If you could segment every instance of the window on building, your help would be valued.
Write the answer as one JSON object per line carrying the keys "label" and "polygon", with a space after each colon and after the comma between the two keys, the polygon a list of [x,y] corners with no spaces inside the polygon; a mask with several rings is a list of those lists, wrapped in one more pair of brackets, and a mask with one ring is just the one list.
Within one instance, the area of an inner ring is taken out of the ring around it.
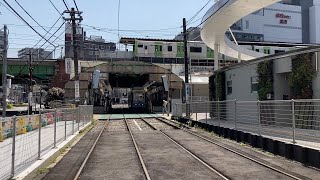
{"label": "window on building", "polygon": [[260,52],[260,50],[258,49],[254,50],[257,52]]}
{"label": "window on building", "polygon": [[171,52],[172,52],[172,46],[168,46],[168,51]]}
{"label": "window on building", "polygon": [[105,49],[105,46],[104,45],[100,45],[100,49],[103,50]]}
{"label": "window on building", "polygon": [[264,49],[264,53],[266,54],[270,54],[271,53],[270,49]]}
{"label": "window on building", "polygon": [[280,53],[286,52],[283,50],[275,50],[275,54]]}
{"label": "window on building", "polygon": [[232,81],[227,81],[227,93],[228,95],[232,94]]}
{"label": "window on building", "polygon": [[93,55],[95,53],[93,51],[89,51],[89,55]]}
{"label": "window on building", "polygon": [[247,20],[245,21],[246,29],[249,29],[249,21]]}
{"label": "window on building", "polygon": [[162,51],[162,45],[159,46],[160,51]]}
{"label": "window on building", "polygon": [[143,45],[142,44],[138,44],[138,48],[143,48]]}
{"label": "window on building", "polygon": [[257,93],[258,91],[258,77],[251,77],[251,93]]}
{"label": "window on building", "polygon": [[190,47],[190,52],[197,53],[201,53],[202,52],[202,48],[200,47]]}
{"label": "window on building", "polygon": [[145,50],[149,49],[148,48],[148,46],[144,46]]}

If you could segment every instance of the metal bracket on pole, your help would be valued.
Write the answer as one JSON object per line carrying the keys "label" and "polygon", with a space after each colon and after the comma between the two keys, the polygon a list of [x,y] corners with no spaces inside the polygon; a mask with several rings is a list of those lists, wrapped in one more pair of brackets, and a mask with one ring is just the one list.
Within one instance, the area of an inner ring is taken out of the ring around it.
{"label": "metal bracket on pole", "polygon": [[38,159],[42,158],[41,157],[41,134],[42,120],[41,110],[39,110],[39,124],[38,139]]}
{"label": "metal bracket on pole", "polygon": [[218,114],[218,118],[219,128],[221,126],[220,117],[220,103],[218,102],[220,102],[218,99],[217,106]]}
{"label": "metal bracket on pole", "polygon": [[205,103],[206,107],[206,111],[205,109],[206,113],[206,124],[208,124],[207,119],[208,121],[208,114],[209,112],[208,111],[209,107],[208,109],[209,103],[210,102],[207,102]]}
{"label": "metal bracket on pole", "polygon": [[291,103],[292,107],[292,121],[293,135],[293,143],[296,143],[296,134],[295,130],[296,128],[295,113],[295,101],[292,99]]}
{"label": "metal bracket on pole", "polygon": [[261,111],[260,102],[258,99],[257,104],[258,108],[257,106],[258,112],[258,133],[261,137]]}
{"label": "metal bracket on pole", "polygon": [[77,110],[77,117],[78,127],[78,131],[80,131],[80,107],[78,107]]}
{"label": "metal bracket on pole", "polygon": [[11,165],[11,177],[14,177],[15,173],[15,152],[16,136],[16,119],[17,119],[15,115],[12,120],[13,122],[12,137],[12,158],[11,162],[12,160]]}
{"label": "metal bracket on pole", "polygon": [[55,115],[54,120],[54,148],[56,148],[56,141],[57,143],[56,138],[56,134],[57,136],[56,131],[56,125],[58,120],[57,109],[55,109],[55,113],[54,117]]}
{"label": "metal bracket on pole", "polygon": [[[67,119],[65,118],[63,118],[64,122],[65,127],[63,128],[65,128],[64,133],[64,140],[66,140],[67,136]],[[61,116],[63,117],[63,115]],[[64,115],[64,112],[63,113]]]}
{"label": "metal bracket on pole", "polygon": [[235,98],[234,103],[234,116],[235,126],[235,130],[237,130],[237,101]]}
{"label": "metal bracket on pole", "polygon": [[72,136],[74,133],[74,126],[76,118],[75,117],[75,109],[71,110],[73,111],[72,114],[73,115],[72,120]]}

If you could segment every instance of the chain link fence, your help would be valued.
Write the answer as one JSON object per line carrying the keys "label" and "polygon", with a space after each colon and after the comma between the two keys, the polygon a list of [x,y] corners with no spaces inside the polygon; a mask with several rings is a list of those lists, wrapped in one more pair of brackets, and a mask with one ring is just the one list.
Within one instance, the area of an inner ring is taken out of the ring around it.
{"label": "chain link fence", "polygon": [[39,159],[50,150],[77,132],[93,119],[93,106],[80,105],[78,108],[61,108],[52,110],[41,110],[39,114],[33,115],[8,117],[1,119],[0,130],[0,179],[8,179],[13,177],[20,172]]}
{"label": "chain link fence", "polygon": [[186,117],[189,113],[191,119],[209,124],[248,132],[256,134],[281,138],[288,139],[294,143],[298,140],[310,142],[315,142],[320,143],[320,100],[284,100],[276,101],[278,100],[270,101],[240,101],[234,100],[232,101],[197,102],[184,104],[175,104],[173,110],[173,116]]}

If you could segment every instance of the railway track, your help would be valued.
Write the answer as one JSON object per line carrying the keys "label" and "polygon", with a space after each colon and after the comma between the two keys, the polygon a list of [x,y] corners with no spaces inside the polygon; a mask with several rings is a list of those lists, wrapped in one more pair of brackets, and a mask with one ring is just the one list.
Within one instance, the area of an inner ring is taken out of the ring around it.
{"label": "railway track", "polygon": [[155,117],[153,118],[155,118],[162,122],[188,133],[197,138],[210,143],[223,149],[233,153],[244,158],[253,162],[259,165],[279,173],[284,175],[290,178],[298,180],[308,179],[312,179],[305,176],[292,172],[289,171],[279,166],[272,164],[269,163],[264,160],[260,159],[240,150],[232,147],[232,146],[227,145],[207,137],[198,134],[190,130],[186,126],[182,126],[185,128],[182,128],[178,126],[180,124],[176,123],[172,124],[172,122],[168,122],[168,120],[165,120],[161,118]]}
{"label": "railway track", "polygon": [[[183,137],[189,134],[189,138],[196,139],[197,142],[206,143],[206,147],[214,145],[217,151],[225,151],[233,154],[242,161],[244,159],[253,163],[261,169],[268,169],[269,174],[277,174],[270,177],[277,177],[285,179],[312,179],[287,170],[246,153],[242,151],[217,141],[194,132],[186,128],[180,128],[177,123],[162,119],[157,117],[147,118],[140,117],[135,119],[127,119],[123,113],[123,119],[117,121],[116,125],[112,127],[108,127],[108,125],[104,125],[76,175],[74,179],[82,179],[81,176],[86,167],[87,164],[102,135],[106,130],[111,132],[126,131],[130,138],[132,149],[131,152],[134,149],[137,158],[136,165],[141,167],[137,169],[145,176],[141,179],[160,179],[157,175],[162,168],[161,163],[166,163],[166,165],[175,164],[175,161],[181,161],[179,165],[197,164],[197,171],[201,169],[202,173],[195,172],[196,175],[203,174],[199,179],[236,179],[236,175],[225,172],[225,170],[213,163],[209,156],[205,156],[203,155],[189,144],[189,141],[179,138],[179,136]],[[175,151],[179,152],[174,155],[168,153],[163,154],[163,151],[167,152],[166,148],[170,148],[169,152]],[[168,175],[163,175],[162,171],[162,178],[166,178],[170,179],[170,171]],[[177,171],[180,169],[174,166],[173,165],[171,171]],[[158,165],[156,162],[158,161],[162,162]],[[110,123],[110,116],[107,123]],[[182,157],[189,157],[184,160]],[[162,156],[156,155],[162,153]],[[188,166],[184,171],[188,170]],[[185,172],[179,172],[183,174]]]}

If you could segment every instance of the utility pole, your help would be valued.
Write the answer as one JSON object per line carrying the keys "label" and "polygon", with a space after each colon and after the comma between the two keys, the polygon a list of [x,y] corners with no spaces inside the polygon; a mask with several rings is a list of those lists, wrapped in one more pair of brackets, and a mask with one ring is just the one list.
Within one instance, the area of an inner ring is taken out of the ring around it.
{"label": "utility pole", "polygon": [[184,45],[184,54],[185,70],[185,85],[186,91],[187,93],[188,92],[187,94],[186,92],[186,115],[188,117],[190,117],[189,106],[187,102],[188,96],[190,89],[189,88],[189,63],[188,56],[187,39],[187,31],[186,18],[183,18],[183,29]]}
{"label": "utility pole", "polygon": [[7,101],[6,103],[7,95],[7,54],[8,42],[7,27],[8,26],[4,25],[4,48],[2,56],[3,62],[2,79],[2,84],[3,94],[2,101],[3,99],[2,108],[2,116],[5,117],[6,115],[6,111]]}
{"label": "utility pole", "polygon": [[33,114],[32,113],[32,101],[31,103],[32,99],[33,95],[32,96],[33,91],[32,78],[33,69],[32,62],[32,52],[30,51],[29,55],[28,53],[29,57],[29,89],[28,100],[29,98],[28,103],[29,110],[28,108],[29,115]]}
{"label": "utility pole", "polygon": [[[70,18],[64,18],[64,20],[71,21],[72,27],[73,37],[72,41],[73,51],[74,60],[75,72],[75,78],[74,76],[75,82],[75,92],[77,91],[77,88],[79,88],[79,74],[78,69],[79,71],[78,64],[78,39],[80,38],[77,38],[77,28],[76,21],[77,21],[81,22],[83,19],[81,15],[83,13],[79,11],[75,11],[74,7],[73,9],[72,7],[71,10],[67,10],[63,12],[66,13],[70,14]],[[75,98],[76,104],[78,107],[80,99],[80,97],[77,97],[76,98],[77,93],[75,93]],[[76,18],[76,13],[79,17]],[[80,92],[79,93],[80,95]]]}

